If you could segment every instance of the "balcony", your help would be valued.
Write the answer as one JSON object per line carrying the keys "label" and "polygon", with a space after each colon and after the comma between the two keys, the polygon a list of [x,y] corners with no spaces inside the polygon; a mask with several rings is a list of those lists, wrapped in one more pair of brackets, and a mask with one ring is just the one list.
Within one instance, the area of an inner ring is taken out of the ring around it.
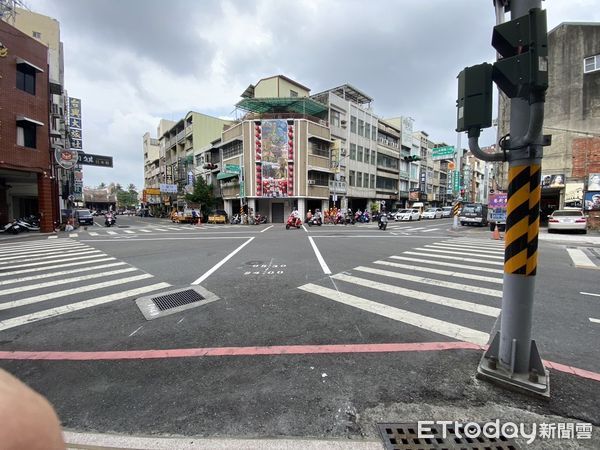
{"label": "balcony", "polygon": [[221,189],[223,198],[224,197],[232,198],[239,197],[240,190],[240,186],[239,183],[232,183],[230,184],[222,185]]}
{"label": "balcony", "polygon": [[329,198],[330,191],[328,186],[323,186],[309,185],[308,188],[308,196],[311,197]]}
{"label": "balcony", "polygon": [[329,158],[309,154],[308,157],[308,165],[314,167],[322,168],[325,169],[330,170],[330,162]]}
{"label": "balcony", "polygon": [[405,179],[409,179],[409,172],[407,171],[400,170],[399,175],[400,173],[400,178]]}

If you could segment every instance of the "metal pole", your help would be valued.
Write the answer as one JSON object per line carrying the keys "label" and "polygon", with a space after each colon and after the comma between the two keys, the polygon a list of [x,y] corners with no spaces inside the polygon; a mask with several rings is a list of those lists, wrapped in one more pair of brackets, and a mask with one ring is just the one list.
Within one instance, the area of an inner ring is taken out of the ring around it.
{"label": "metal pole", "polygon": [[[531,332],[537,263],[537,252],[539,228],[539,210],[541,194],[541,161],[542,137],[540,132],[534,139],[532,144],[520,149],[511,149],[509,158],[508,197],[505,243],[504,282],[500,328],[479,366],[479,374],[538,394],[549,396],[548,376],[538,352],[535,342],[531,338]],[[531,109],[528,101],[520,98],[513,98],[511,102],[510,131],[511,141],[517,141],[527,135]],[[526,15],[533,8],[541,8],[541,0],[512,0],[511,5],[511,15],[513,19]]]}
{"label": "metal pole", "polygon": [[[455,171],[454,175],[459,177],[459,190],[454,191],[455,183],[453,183],[453,189],[455,201],[455,205],[459,204],[458,198],[460,191],[460,177],[461,167],[460,163],[461,157],[461,135],[460,131],[457,135],[457,145],[455,155]],[[453,208],[453,220],[452,229],[455,230],[459,229],[458,222],[458,208]]]}

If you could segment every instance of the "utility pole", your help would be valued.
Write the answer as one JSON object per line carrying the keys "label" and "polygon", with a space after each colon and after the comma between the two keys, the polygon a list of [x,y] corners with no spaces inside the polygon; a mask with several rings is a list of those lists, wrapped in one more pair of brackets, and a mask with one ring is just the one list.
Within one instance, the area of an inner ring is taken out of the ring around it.
{"label": "utility pole", "polygon": [[[546,13],[541,8],[541,0],[510,0],[511,21],[495,26],[491,43],[502,57],[493,66],[487,63],[465,68],[459,75],[457,131],[468,131],[470,150],[476,157],[485,161],[509,161],[508,197],[502,306],[500,328],[481,360],[478,369],[478,377],[490,380],[506,386],[549,397],[549,379],[531,332],[535,284],[537,268],[542,146],[549,145],[550,137],[542,136],[545,94],[548,87],[547,56],[547,34]],[[502,151],[498,153],[484,153],[477,144],[481,128],[491,127],[492,105],[492,80],[511,99],[510,136],[500,140],[499,145]]]}

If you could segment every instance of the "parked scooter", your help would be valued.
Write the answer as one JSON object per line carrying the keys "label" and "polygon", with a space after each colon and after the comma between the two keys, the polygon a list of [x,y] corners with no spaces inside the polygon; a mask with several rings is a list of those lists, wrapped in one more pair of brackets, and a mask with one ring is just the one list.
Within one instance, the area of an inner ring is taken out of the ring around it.
{"label": "parked scooter", "polygon": [[268,222],[268,218],[259,214],[258,213],[255,217],[254,223],[257,224],[265,224]]}
{"label": "parked scooter", "polygon": [[379,218],[378,224],[378,228],[385,231],[387,227],[388,222],[388,218],[386,214],[381,214]]}
{"label": "parked scooter", "polygon": [[3,226],[0,230],[0,232],[4,233],[13,234],[19,234],[22,230],[20,226],[17,221],[18,220],[14,220],[14,221],[7,224]]}
{"label": "parked scooter", "polygon": [[291,214],[288,218],[286,225],[286,230],[288,230],[292,227],[299,228],[302,226],[302,221],[299,217],[292,215]]}
{"label": "parked scooter", "polygon": [[21,228],[22,231],[28,231],[26,232],[33,231],[40,231],[40,229],[39,224],[35,218],[35,216],[30,216],[29,218],[25,219],[26,218],[21,218],[16,220],[17,225]]}

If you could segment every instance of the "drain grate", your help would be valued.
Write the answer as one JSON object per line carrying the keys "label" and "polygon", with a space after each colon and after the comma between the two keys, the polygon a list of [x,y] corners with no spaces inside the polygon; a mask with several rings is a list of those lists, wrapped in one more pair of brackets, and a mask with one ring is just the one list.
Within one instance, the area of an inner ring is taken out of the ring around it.
{"label": "drain grate", "polygon": [[152,298],[152,302],[153,301],[160,311],[163,311],[195,302],[199,301],[204,300],[204,297],[194,290],[190,289],[181,291]]}
{"label": "drain grate", "polygon": [[446,427],[446,437],[443,436],[443,430],[442,426],[428,425],[427,437],[419,437],[417,423],[386,423],[377,425],[386,450],[508,450],[518,450],[519,448],[513,439],[509,439],[501,435],[499,438],[487,437],[482,433],[478,436],[473,438],[465,437],[464,426],[459,424],[456,428],[451,425]]}
{"label": "drain grate", "polygon": [[219,299],[215,294],[200,286],[188,287],[143,297],[136,299],[136,303],[144,316],[147,320],[151,320],[168,315],[174,314],[185,310],[201,306],[215,301]]}

